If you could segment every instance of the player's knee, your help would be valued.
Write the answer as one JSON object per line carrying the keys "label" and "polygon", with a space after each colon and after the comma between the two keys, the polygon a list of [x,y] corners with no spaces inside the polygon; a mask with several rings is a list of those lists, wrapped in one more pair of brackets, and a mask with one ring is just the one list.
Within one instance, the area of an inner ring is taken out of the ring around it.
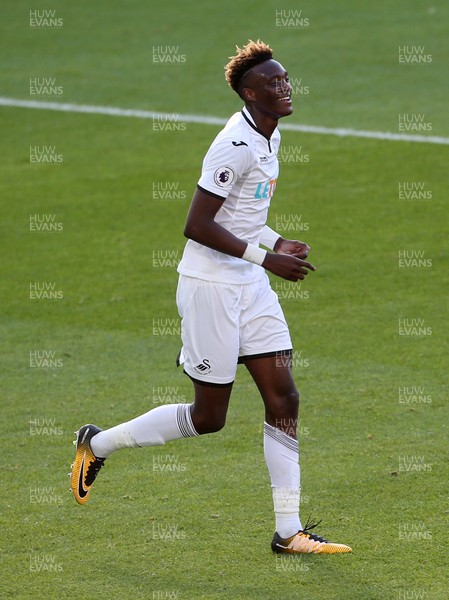
{"label": "player's knee", "polygon": [[286,405],[291,409],[297,412],[299,408],[299,392],[295,389],[294,389],[286,395]]}
{"label": "player's knee", "polygon": [[299,405],[299,395],[298,391],[294,388],[280,397],[280,403],[284,411],[289,413],[293,411],[294,412],[298,411]]}
{"label": "player's knee", "polygon": [[191,411],[192,421],[196,431],[200,434],[206,434],[220,431],[225,425],[231,387],[230,389],[206,390],[206,393],[203,388],[196,389],[195,399]]}
{"label": "player's knee", "polygon": [[223,406],[207,406],[207,408],[200,406],[194,404],[191,415],[195,430],[200,434],[205,434],[217,432],[223,428],[226,422],[227,407]]}
{"label": "player's knee", "polygon": [[226,422],[226,415],[203,415],[194,417],[193,422],[196,430],[200,435],[218,432],[223,428]]}
{"label": "player's knee", "polygon": [[298,413],[299,403],[299,393],[295,388],[285,393],[277,396],[271,403],[271,412],[275,418],[280,420],[296,418]]}

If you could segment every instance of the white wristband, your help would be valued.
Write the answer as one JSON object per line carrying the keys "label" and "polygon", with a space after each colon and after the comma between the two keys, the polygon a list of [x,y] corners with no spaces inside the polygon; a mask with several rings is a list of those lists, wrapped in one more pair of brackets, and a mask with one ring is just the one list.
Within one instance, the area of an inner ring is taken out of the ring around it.
{"label": "white wristband", "polygon": [[246,248],[244,253],[241,258],[247,261],[261,266],[266,257],[267,251],[255,245],[248,244]]}
{"label": "white wristband", "polygon": [[262,230],[259,242],[271,250],[273,250],[276,243],[281,236],[267,225],[265,225]]}

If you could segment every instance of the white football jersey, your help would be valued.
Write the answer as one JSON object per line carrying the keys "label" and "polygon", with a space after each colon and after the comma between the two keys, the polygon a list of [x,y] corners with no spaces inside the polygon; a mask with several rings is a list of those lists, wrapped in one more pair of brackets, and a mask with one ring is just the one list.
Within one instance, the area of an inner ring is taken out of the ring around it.
{"label": "white football jersey", "polygon": [[[266,222],[271,198],[274,192],[279,171],[277,155],[280,143],[280,133],[276,127],[269,141],[257,127],[247,109],[243,108],[241,112],[235,113],[212,143],[203,161],[202,172],[198,184],[199,189],[217,198],[222,199],[223,203],[216,215],[215,221],[238,238],[251,244],[258,245],[261,232]],[[188,240],[178,270],[183,275],[224,283],[248,283],[259,280],[265,274],[262,267],[209,248],[192,240]]]}

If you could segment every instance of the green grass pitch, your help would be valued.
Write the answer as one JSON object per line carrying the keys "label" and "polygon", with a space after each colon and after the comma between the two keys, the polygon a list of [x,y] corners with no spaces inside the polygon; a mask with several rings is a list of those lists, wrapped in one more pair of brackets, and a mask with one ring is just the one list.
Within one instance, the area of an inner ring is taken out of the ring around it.
{"label": "green grass pitch", "polygon": [[[89,421],[106,428],[168,401],[191,401],[192,385],[173,364],[179,347],[175,265],[184,245],[182,227],[204,154],[219,127],[187,123],[182,130],[156,131],[152,120],[5,107],[0,109],[2,162],[1,197],[2,482],[0,598],[218,599],[446,599],[448,586],[447,535],[447,248],[447,182],[448,146],[283,131],[283,146],[308,161],[283,164],[268,224],[311,244],[310,260],[318,267],[299,287],[271,278],[282,300],[295,343],[295,375],[301,394],[300,437],[304,521],[310,515],[323,519],[318,533],[353,546],[352,555],[275,557],[269,547],[273,529],[272,499],[262,448],[263,405],[246,371],[240,366],[225,429],[218,434],[150,449],[120,451],[105,464],[86,507],[77,506],[67,489],[75,429]],[[423,115],[435,136],[448,137],[447,86],[449,43],[444,27],[449,11],[443,0],[399,2],[282,2],[160,3],[142,0],[39,4],[3,2],[0,44],[3,58],[1,96],[225,117],[240,109],[239,99],[225,85],[222,68],[235,46],[257,36],[271,44],[303,93],[296,95],[294,114],[286,122],[398,133],[398,115]],[[54,10],[61,26],[29,28],[30,10]],[[59,91],[51,97],[30,95],[30,78],[52,78]],[[30,147],[52,146],[58,164],[30,164]],[[399,64],[399,47],[424,47],[413,51],[432,60],[421,64]],[[162,47],[174,47],[179,64],[160,64],[153,60]],[[399,184],[424,186],[424,198],[400,198]],[[37,231],[33,219],[51,220],[58,231]],[[289,10],[302,11],[294,28],[282,24]],[[56,298],[29,299],[43,284]],[[171,199],[155,196],[169,183]]]}

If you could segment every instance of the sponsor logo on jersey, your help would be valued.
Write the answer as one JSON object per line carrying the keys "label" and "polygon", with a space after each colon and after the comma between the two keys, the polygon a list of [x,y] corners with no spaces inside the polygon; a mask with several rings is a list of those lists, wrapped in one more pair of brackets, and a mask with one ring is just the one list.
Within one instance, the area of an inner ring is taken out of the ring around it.
{"label": "sponsor logo on jersey", "polygon": [[237,147],[240,146],[248,146],[248,144],[243,141],[237,142],[233,141],[232,144]]}
{"label": "sponsor logo on jersey", "polygon": [[230,167],[220,167],[215,171],[214,176],[214,180],[216,184],[221,187],[226,187],[231,185],[235,179],[235,175],[233,171]]}
{"label": "sponsor logo on jersey", "polygon": [[272,197],[274,193],[276,186],[277,179],[269,179],[271,180],[257,184],[256,190],[253,198],[260,199],[268,199]]}

